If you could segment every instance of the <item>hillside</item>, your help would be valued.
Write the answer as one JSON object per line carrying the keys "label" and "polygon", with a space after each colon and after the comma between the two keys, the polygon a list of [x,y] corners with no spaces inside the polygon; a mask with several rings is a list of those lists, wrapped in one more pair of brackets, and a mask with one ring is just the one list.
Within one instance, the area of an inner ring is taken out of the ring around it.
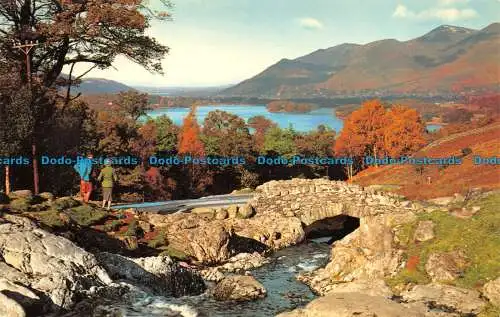
{"label": "hillside", "polygon": [[[368,169],[355,176],[353,181],[364,186],[373,185],[384,185],[388,188],[392,187],[399,193],[413,199],[426,199],[444,196],[449,196],[455,193],[464,193],[470,189],[479,188],[486,190],[500,188],[500,165],[474,165],[473,156],[494,157],[500,158],[500,148],[499,144],[500,132],[500,123],[495,123],[484,127],[452,135],[436,140],[413,155],[415,157],[432,157],[437,158],[454,156],[458,157],[462,155],[462,149],[469,148],[473,152],[462,158],[462,165],[450,165],[445,168],[429,165],[424,166],[423,170],[419,171],[416,165],[394,165]],[[431,176],[431,184],[427,184],[427,178]]]}
{"label": "hillside", "polygon": [[[112,80],[105,79],[101,78],[86,78],[77,86],[71,88],[72,93],[76,93],[80,92],[83,94],[102,94],[111,93],[109,94],[117,93],[122,91],[135,90],[135,89],[122,83]],[[62,75],[63,78],[68,76]]]}
{"label": "hillside", "polygon": [[455,26],[443,25],[418,38],[403,42],[393,39],[386,39],[362,45],[354,44],[343,44],[326,49],[322,49],[293,60],[283,59],[254,77],[224,91],[224,95],[292,98],[326,96],[373,94],[377,95],[450,93],[468,89],[491,89],[500,83],[500,67],[498,61],[500,57],[500,23],[494,23],[481,30],[474,30]]}

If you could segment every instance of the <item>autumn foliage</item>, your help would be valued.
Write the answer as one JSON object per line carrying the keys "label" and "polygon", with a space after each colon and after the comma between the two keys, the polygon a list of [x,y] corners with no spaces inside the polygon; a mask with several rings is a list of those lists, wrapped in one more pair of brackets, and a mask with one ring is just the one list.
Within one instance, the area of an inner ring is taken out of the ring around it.
{"label": "autumn foliage", "polygon": [[205,152],[203,143],[200,139],[200,128],[197,122],[196,117],[196,108],[197,107],[193,106],[189,114],[185,118],[180,133],[179,137],[178,152],[180,154],[189,154],[197,156],[203,156]]}
{"label": "autumn foliage", "polygon": [[[417,111],[401,105],[394,105],[388,112],[379,100],[371,100],[365,102],[359,110],[355,111],[345,120],[343,129],[335,144],[335,153],[338,155],[347,156],[355,158],[358,163],[358,168],[363,168],[360,158],[364,156],[371,156],[376,158],[380,158],[387,155],[392,157],[396,157],[413,153],[425,144],[424,134],[425,132],[425,127]],[[348,166],[348,175],[350,179],[353,174],[352,166]]]}

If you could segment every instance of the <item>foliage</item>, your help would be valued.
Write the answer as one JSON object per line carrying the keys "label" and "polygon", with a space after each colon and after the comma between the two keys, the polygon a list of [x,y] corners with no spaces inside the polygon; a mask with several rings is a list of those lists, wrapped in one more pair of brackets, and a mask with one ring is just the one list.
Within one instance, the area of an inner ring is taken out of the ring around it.
{"label": "foliage", "polygon": [[470,122],[471,118],[473,117],[473,113],[465,109],[458,109],[454,108],[449,110],[442,115],[442,118],[443,122],[450,123],[465,123]]}
{"label": "foliage", "polygon": [[179,136],[178,153],[183,154],[190,154],[196,156],[204,156],[205,152],[204,146],[200,139],[200,129],[196,119],[196,106],[192,106],[190,113],[184,118],[183,125],[180,132]]}
{"label": "foliage", "polygon": [[162,255],[166,255],[174,259],[180,260],[181,261],[185,261],[189,259],[189,255],[188,255],[182,251],[176,249],[170,246],[169,246],[162,248],[164,250],[159,254]]}
{"label": "foliage", "polygon": [[269,112],[287,112],[306,113],[311,111],[315,107],[311,104],[305,103],[296,103],[291,101],[285,100],[275,100],[267,104],[267,108]]}
{"label": "foliage", "polygon": [[148,241],[148,246],[152,248],[158,248],[166,245],[167,243],[167,241],[166,236],[164,231],[159,231],[154,238]]}
{"label": "foliage", "polygon": [[256,149],[261,150],[264,144],[265,135],[270,128],[278,126],[275,123],[261,115],[249,118],[248,122],[248,126],[255,131],[254,134],[254,140]]}
{"label": "foliage", "polygon": [[120,92],[118,95],[118,99],[116,103],[121,110],[127,115],[131,117],[136,122],[141,116],[145,116],[148,110],[152,110],[151,109],[148,102],[148,94],[144,93],[140,93],[134,90],[132,90],[125,92]]}
{"label": "foliage", "polygon": [[385,128],[384,135],[384,149],[391,157],[397,157],[410,154],[414,152],[424,145],[425,141],[424,137],[425,127],[420,118],[416,110],[400,105],[396,105],[391,108],[387,114],[388,124]]}
{"label": "foliage", "polygon": [[73,221],[79,225],[84,226],[90,226],[101,221],[109,215],[106,211],[99,209],[94,208],[88,205],[82,205],[70,209],[65,211],[65,212]]}
{"label": "foliage", "polygon": [[295,138],[297,134],[292,128],[282,129],[278,127],[271,127],[265,135],[263,150],[266,154],[271,155],[277,154],[288,158],[293,156],[297,154],[297,148],[295,144]]}
{"label": "foliage", "polygon": [[156,132],[157,130],[156,138],[156,142],[158,151],[163,152],[175,152],[178,142],[177,138],[179,133],[179,129],[168,116],[164,115],[156,118],[154,122],[156,126]]}

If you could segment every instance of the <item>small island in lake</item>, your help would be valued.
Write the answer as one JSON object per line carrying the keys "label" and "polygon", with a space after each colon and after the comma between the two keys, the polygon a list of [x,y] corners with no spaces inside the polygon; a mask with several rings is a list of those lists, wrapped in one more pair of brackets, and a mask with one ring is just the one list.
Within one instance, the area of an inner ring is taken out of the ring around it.
{"label": "small island in lake", "polygon": [[284,112],[303,113],[307,113],[317,108],[315,105],[307,103],[298,103],[287,100],[275,100],[277,101],[272,101],[267,104],[267,110],[270,112]]}

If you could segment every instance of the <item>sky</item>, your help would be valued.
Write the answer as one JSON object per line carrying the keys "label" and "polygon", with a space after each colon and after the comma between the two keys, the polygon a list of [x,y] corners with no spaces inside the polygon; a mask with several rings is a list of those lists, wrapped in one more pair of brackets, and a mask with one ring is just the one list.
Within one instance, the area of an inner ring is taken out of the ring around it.
{"label": "sky", "polygon": [[[500,22],[500,0],[172,0],[174,5],[171,11],[173,21],[153,23],[147,33],[170,48],[170,53],[163,58],[164,76],[152,74],[122,57],[118,57],[112,65],[117,69],[94,70],[86,77],[97,77],[120,81],[131,86],[190,87],[213,86],[235,84],[256,75],[283,58],[293,59],[322,48],[326,48],[345,43],[365,44],[377,40],[392,38],[403,41],[418,37],[443,24],[480,29],[494,22]],[[160,1],[150,0],[150,5],[158,9]],[[76,70],[85,71],[89,65],[83,65]]]}

